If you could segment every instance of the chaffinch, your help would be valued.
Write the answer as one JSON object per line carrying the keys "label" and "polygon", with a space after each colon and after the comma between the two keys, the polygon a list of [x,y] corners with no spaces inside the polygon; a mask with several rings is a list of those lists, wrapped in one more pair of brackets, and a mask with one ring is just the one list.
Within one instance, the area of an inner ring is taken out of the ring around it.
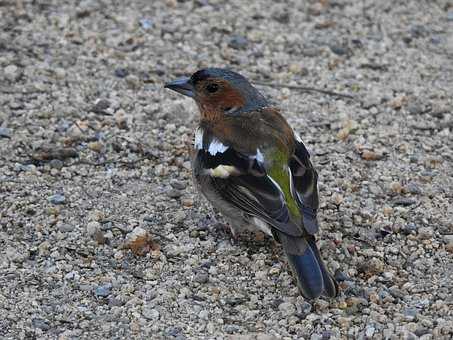
{"label": "chaffinch", "polygon": [[318,231],[317,212],[318,206],[317,173],[310,161],[310,156],[301,139],[292,129],[277,108],[271,106],[264,96],[241,75],[230,70],[217,68],[208,68],[197,71],[189,78],[182,78],[166,84],[165,87],[194,99],[202,115],[195,135],[193,165],[194,182],[199,190],[228,220],[233,236],[238,232],[246,230],[260,230],[276,239],[282,246],[298,284],[301,294],[308,299],[315,299],[321,295],[336,297],[338,290],[338,285],[323,263],[314,236]]}

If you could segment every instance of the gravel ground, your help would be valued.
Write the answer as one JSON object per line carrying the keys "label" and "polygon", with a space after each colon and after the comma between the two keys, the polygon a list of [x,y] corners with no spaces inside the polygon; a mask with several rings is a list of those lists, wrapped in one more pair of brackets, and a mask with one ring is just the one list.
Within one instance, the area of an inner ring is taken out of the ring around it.
{"label": "gravel ground", "polygon": [[[132,1],[0,0],[0,339],[194,339],[434,339],[451,338],[453,333],[453,94],[453,1],[334,1],[254,1],[200,0]],[[202,67],[226,65],[261,83],[309,86],[354,95],[353,99],[284,87],[258,86],[265,94],[273,98],[308,145],[320,175],[322,254],[342,285],[339,298],[308,303],[300,297],[278,246],[261,235],[245,235],[235,244],[221,226],[223,221],[193,190],[188,152],[197,118],[195,104],[162,88],[164,82]]]}

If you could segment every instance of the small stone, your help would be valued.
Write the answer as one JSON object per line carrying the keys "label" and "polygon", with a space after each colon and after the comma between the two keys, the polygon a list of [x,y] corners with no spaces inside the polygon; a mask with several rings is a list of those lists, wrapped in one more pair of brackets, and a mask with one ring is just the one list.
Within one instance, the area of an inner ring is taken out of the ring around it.
{"label": "small stone", "polygon": [[93,141],[95,142],[91,142],[87,145],[89,149],[98,153],[102,153],[100,152],[102,151],[104,146],[101,142],[97,141]]}
{"label": "small stone", "polygon": [[404,234],[408,235],[413,233],[417,231],[418,228],[416,224],[412,222],[403,226],[403,228],[401,229]]}
{"label": "small stone", "polygon": [[49,202],[55,205],[59,205],[67,203],[66,202],[65,196],[62,194],[57,194],[53,195],[48,198]]}
{"label": "small stone", "polygon": [[158,320],[160,315],[159,311],[149,306],[145,306],[143,309],[142,313],[145,318],[149,320]]}
{"label": "small stone", "polygon": [[339,206],[343,203],[344,199],[342,195],[337,193],[334,193],[332,196],[332,200],[335,205]]}
{"label": "small stone", "polygon": [[49,162],[49,166],[53,169],[61,170],[62,169],[64,165],[63,161],[62,161],[58,159],[53,159]]}
{"label": "small stone", "polygon": [[207,283],[209,280],[209,276],[208,274],[204,272],[199,272],[201,273],[197,273],[194,278],[194,281],[202,284]]}
{"label": "small stone", "polygon": [[424,109],[419,103],[413,103],[413,102],[408,104],[408,109],[409,113],[414,115],[418,115],[422,113],[423,113]]}
{"label": "small stone", "polygon": [[34,318],[33,317],[32,322],[33,327],[40,329],[43,331],[48,331],[50,328],[50,326],[46,320],[39,318]]}
{"label": "small stone", "polygon": [[343,272],[339,270],[338,269],[335,273],[334,277],[337,282],[350,281],[352,280]]}
{"label": "small stone", "polygon": [[283,313],[281,314],[284,316],[289,316],[294,314],[296,310],[295,306],[293,303],[287,302],[283,302],[285,303],[281,303],[278,307],[279,311]]}
{"label": "small stone", "polygon": [[357,122],[357,121],[349,119],[344,123],[342,128],[341,128],[337,134],[337,138],[344,141],[348,138],[348,136],[358,130],[359,126],[359,125]]}
{"label": "small stone", "polygon": [[183,182],[176,180],[172,180],[170,183],[170,185],[174,188],[178,190],[184,190],[186,188],[186,184]]}
{"label": "small stone", "polygon": [[444,237],[443,237],[445,244],[446,242],[445,248],[448,252],[453,253],[453,235],[444,235]]}
{"label": "small stone", "polygon": [[313,307],[312,304],[306,301],[305,301],[301,303],[300,308],[301,312],[305,315],[309,314],[312,310]]}
{"label": "small stone", "polygon": [[96,296],[102,297],[106,297],[110,295],[112,287],[113,286],[109,283],[101,286],[96,287],[94,292]]}
{"label": "small stone", "polygon": [[358,266],[358,270],[363,273],[369,275],[375,275],[381,273],[384,269],[384,264],[380,259],[376,258],[372,258],[368,261],[366,261],[362,263]]}
{"label": "small stone", "polygon": [[86,232],[88,236],[93,237],[97,232],[101,231],[101,227],[100,223],[95,221],[92,221],[88,223],[86,227]]}
{"label": "small stone", "polygon": [[371,325],[367,325],[365,331],[365,336],[370,339],[372,338],[375,332],[375,327]]}
{"label": "small stone", "polygon": [[194,202],[192,199],[184,199],[182,200],[182,204],[184,207],[188,207],[188,208],[193,206]]}
{"label": "small stone", "polygon": [[434,234],[434,229],[431,227],[422,227],[418,229],[418,234],[421,239],[432,239]]}
{"label": "small stone", "polygon": [[451,10],[447,12],[447,20],[449,21],[453,21],[453,10]]}
{"label": "small stone", "polygon": [[11,137],[11,130],[7,128],[3,127],[0,127],[0,138],[6,138],[10,139]]}
{"label": "small stone", "polygon": [[176,189],[169,189],[171,190],[167,190],[166,195],[167,193],[167,196],[171,198],[175,198],[175,199],[180,197],[182,196],[182,192]]}
{"label": "small stone", "polygon": [[20,75],[18,67],[15,65],[9,65],[4,68],[4,74],[7,79],[11,81],[16,81],[19,77]]}
{"label": "small stone", "polygon": [[96,101],[94,105],[91,109],[92,112],[100,114],[107,114],[106,110],[110,107],[111,103],[108,100],[104,99],[100,99]]}
{"label": "small stone", "polygon": [[115,76],[117,76],[119,78],[124,78],[129,75],[129,71],[125,68],[118,68],[116,69],[115,70]]}
{"label": "small stone", "polygon": [[147,30],[153,27],[153,21],[151,19],[147,18],[144,18],[139,20],[140,25],[143,29]]}
{"label": "small stone", "polygon": [[71,224],[61,223],[60,224],[56,224],[58,225],[58,229],[62,232],[70,232],[74,230],[75,228],[75,226]]}
{"label": "small stone", "polygon": [[409,308],[409,307],[404,309],[404,314],[405,318],[407,321],[411,321],[415,320],[415,319],[417,315],[417,310],[414,308]]}
{"label": "small stone", "polygon": [[226,333],[231,334],[239,332],[240,329],[239,326],[235,325],[225,325],[224,330]]}
{"label": "small stone", "polygon": [[128,128],[128,121],[127,116],[124,110],[121,109],[116,111],[114,116],[116,125],[120,129],[127,130]]}
{"label": "small stone", "polygon": [[402,183],[396,182],[392,182],[390,185],[390,187],[392,191],[393,192],[398,194],[402,194],[401,193],[403,189],[402,185],[400,184]]}
{"label": "small stone", "polygon": [[391,107],[396,110],[398,110],[402,107],[407,104],[408,99],[406,96],[402,95],[395,98],[389,102],[390,107]]}
{"label": "small stone", "polygon": [[370,150],[363,150],[363,151],[361,154],[362,159],[369,161],[378,160],[382,159],[385,156],[381,153]]}
{"label": "small stone", "polygon": [[125,303],[124,301],[115,297],[109,297],[108,302],[109,306],[113,306],[120,307],[124,305]]}
{"label": "small stone", "polygon": [[204,320],[208,320],[209,318],[209,312],[205,310],[201,310],[198,315],[200,319]]}
{"label": "small stone", "polygon": [[168,174],[169,172],[168,167],[163,165],[164,164],[159,164],[155,166],[154,171],[155,175],[162,177]]}
{"label": "small stone", "polygon": [[276,21],[282,24],[288,24],[290,21],[290,14],[289,12],[286,8],[282,10],[278,10],[273,13],[272,14],[272,18]]}
{"label": "small stone", "polygon": [[335,44],[331,44],[333,45],[329,45],[330,50],[335,54],[341,56],[347,55],[349,53],[349,49],[346,47]]}
{"label": "small stone", "polygon": [[242,49],[246,49],[248,45],[248,41],[244,36],[238,35],[236,35],[231,37],[228,43],[228,46],[234,49],[238,49],[236,50]]}
{"label": "small stone", "polygon": [[153,240],[148,232],[144,229],[140,227],[136,227],[133,231],[126,236],[124,247],[130,249],[134,254],[138,256],[142,256],[149,252],[153,255],[159,256],[160,250],[160,246],[155,242]]}
{"label": "small stone", "polygon": [[128,75],[125,79],[129,87],[133,89],[138,89],[140,85],[140,80],[138,76],[134,75]]}
{"label": "small stone", "polygon": [[401,198],[396,198],[393,202],[394,205],[399,206],[410,206],[414,204],[416,204],[416,202],[414,199],[406,197],[399,197]]}
{"label": "small stone", "polygon": [[305,76],[308,74],[308,70],[300,63],[293,63],[289,65],[288,69],[292,74],[296,74],[301,76]]}
{"label": "small stone", "polygon": [[405,187],[405,191],[412,194],[419,195],[423,192],[421,190],[417,185],[417,184],[413,182],[409,182]]}

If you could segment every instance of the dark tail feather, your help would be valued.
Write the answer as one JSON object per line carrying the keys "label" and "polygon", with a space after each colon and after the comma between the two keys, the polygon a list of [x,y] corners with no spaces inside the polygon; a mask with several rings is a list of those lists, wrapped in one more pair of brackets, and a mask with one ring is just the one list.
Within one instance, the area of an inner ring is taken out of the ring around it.
{"label": "dark tail feather", "polygon": [[308,240],[308,244],[314,253],[318,261],[319,266],[322,274],[324,286],[324,295],[332,298],[337,296],[338,292],[338,284],[333,276],[328,272],[322,259],[314,238]]}
{"label": "dark tail feather", "polygon": [[296,277],[301,294],[307,299],[315,299],[323,294],[330,297],[336,296],[337,292],[336,282],[328,272],[323,263],[314,240],[307,240],[303,238],[298,238],[279,233],[279,238],[282,244],[292,270]]}

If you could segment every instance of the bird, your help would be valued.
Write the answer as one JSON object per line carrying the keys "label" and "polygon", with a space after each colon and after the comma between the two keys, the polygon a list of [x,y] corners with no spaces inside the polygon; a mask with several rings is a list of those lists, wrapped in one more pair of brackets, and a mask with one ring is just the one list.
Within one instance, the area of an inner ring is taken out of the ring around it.
{"label": "bird", "polygon": [[317,215],[319,204],[317,184],[318,174],[310,160],[310,154],[299,136],[290,126],[280,111],[243,76],[227,68],[204,68],[188,76],[166,83],[164,87],[195,100],[200,112],[200,117],[194,138],[192,162],[192,170],[195,186],[227,220],[233,237],[244,231],[262,231],[281,244],[302,296],[309,301],[323,296],[332,298],[338,295],[338,284],[324,263],[316,243],[316,234],[319,230]]}

